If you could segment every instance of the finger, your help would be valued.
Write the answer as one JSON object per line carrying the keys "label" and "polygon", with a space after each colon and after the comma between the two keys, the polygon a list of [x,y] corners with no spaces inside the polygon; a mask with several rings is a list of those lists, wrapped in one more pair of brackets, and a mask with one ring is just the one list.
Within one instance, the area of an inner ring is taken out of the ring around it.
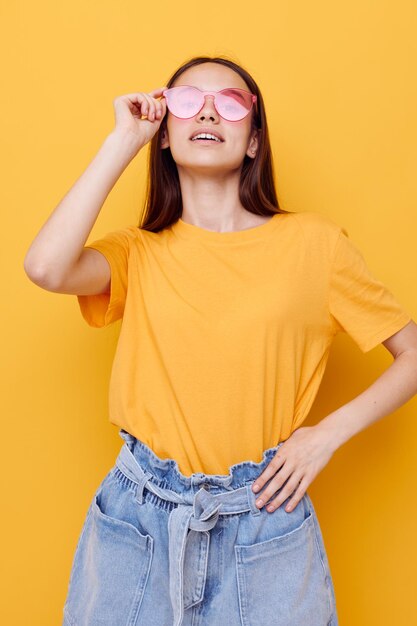
{"label": "finger", "polygon": [[135,113],[139,112],[139,115],[143,115],[147,111],[149,106],[149,101],[146,93],[140,92],[137,93],[127,94],[121,97],[127,104],[131,112]]}
{"label": "finger", "polygon": [[264,485],[284,464],[285,460],[281,452],[277,452],[276,454],[265,469],[255,481],[252,486],[252,490],[256,493],[261,490]]}
{"label": "finger", "polygon": [[148,117],[152,122],[156,119],[160,119],[160,118],[162,114],[162,103],[154,97],[150,96],[150,105]]}
{"label": "finger", "polygon": [[157,118],[157,119],[161,119],[164,115],[164,110],[165,100],[164,98],[161,100],[154,99],[155,107],[155,114]]}
{"label": "finger", "polygon": [[165,90],[169,88],[167,86],[163,86],[163,87],[158,88],[149,92],[149,96],[150,95],[154,97],[160,97]]}
{"label": "finger", "polygon": [[167,86],[164,86],[151,91],[149,93],[143,95],[149,96],[149,111],[147,116],[150,121],[154,121],[156,118],[159,119],[163,116],[164,112],[163,111],[163,103],[156,99],[162,96],[163,91],[167,90]]}
{"label": "finger", "polygon": [[[301,498],[300,493],[305,490],[305,485],[303,481],[303,478],[300,474],[296,475],[294,474],[291,479],[288,483],[276,498],[267,506],[267,510],[271,512],[280,507],[283,502],[290,496],[293,494],[291,502],[296,501],[298,502]],[[292,506],[289,509],[287,504],[285,511],[291,510]]]}
{"label": "finger", "polygon": [[[145,94],[148,98],[149,103],[148,114],[147,113],[148,120],[153,121],[156,119],[160,119],[163,114],[163,106],[164,102],[159,101],[154,97],[149,94]],[[150,93],[155,93],[154,91]]]}
{"label": "finger", "polygon": [[258,498],[255,503],[261,509],[277,491],[281,489],[282,485],[286,482],[291,475],[293,471],[289,466],[284,466],[275,476],[269,483],[265,489],[260,493]]}
{"label": "finger", "polygon": [[136,101],[138,97],[147,96],[147,95],[154,98],[161,97],[163,92],[168,88],[166,86],[155,89],[149,92],[135,92],[127,94],[123,97],[127,97],[133,101]]}
{"label": "finger", "polygon": [[158,102],[160,102],[161,110],[162,119],[166,114],[167,112],[167,106],[165,98],[163,98]]}
{"label": "finger", "polygon": [[139,116],[147,117],[149,121],[151,121],[152,113],[155,105],[153,104],[154,100],[149,94],[142,92],[130,94],[126,95],[129,104],[139,110]]}
{"label": "finger", "polygon": [[301,500],[306,492],[308,487],[308,482],[306,481],[301,481],[299,486],[295,492],[293,496],[285,508],[285,511],[289,512],[293,510],[298,504]]}
{"label": "finger", "polygon": [[154,112],[155,105],[154,105],[152,97],[145,93],[143,94],[145,99],[141,107],[141,114],[146,117],[147,117],[149,121],[152,121]]}

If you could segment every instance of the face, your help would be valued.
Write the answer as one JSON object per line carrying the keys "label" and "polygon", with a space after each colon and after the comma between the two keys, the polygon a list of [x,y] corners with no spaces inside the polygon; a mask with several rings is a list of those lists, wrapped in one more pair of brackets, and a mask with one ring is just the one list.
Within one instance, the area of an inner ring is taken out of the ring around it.
{"label": "face", "polygon": [[[244,118],[238,121],[228,121],[221,117],[214,107],[214,96],[206,96],[202,109],[193,117],[186,119],[177,118],[167,110],[166,127],[162,135],[162,148],[170,147],[172,155],[179,169],[183,167],[189,169],[214,173],[241,168],[245,154],[254,159],[258,143],[256,131],[251,131],[251,121],[253,110]],[[250,91],[246,83],[241,76],[230,68],[216,63],[207,62],[190,68],[184,72],[171,86],[190,85],[205,91],[217,91],[227,88],[238,88]],[[224,140],[220,143],[213,141],[191,141],[190,136],[204,127],[210,129]]]}

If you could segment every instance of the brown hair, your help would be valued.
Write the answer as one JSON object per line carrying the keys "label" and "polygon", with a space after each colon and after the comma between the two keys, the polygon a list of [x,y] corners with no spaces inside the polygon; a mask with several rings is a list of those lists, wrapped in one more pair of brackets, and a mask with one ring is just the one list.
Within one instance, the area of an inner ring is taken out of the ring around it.
{"label": "brown hair", "polygon": [[[265,216],[289,212],[279,207],[274,181],[273,160],[263,100],[257,84],[247,71],[225,56],[217,57],[198,56],[192,58],[179,67],[165,84],[169,88],[182,73],[189,68],[207,62],[223,64],[237,72],[243,79],[251,92],[257,96],[257,101],[252,110],[252,130],[259,129],[257,154],[253,159],[245,155],[242,166],[239,187],[239,199],[245,209],[255,214]],[[166,115],[151,141],[148,156],[148,174],[144,211],[139,227],[150,231],[157,232],[175,222],[182,215],[182,199],[177,167],[169,148],[160,149],[162,129],[166,127]]]}

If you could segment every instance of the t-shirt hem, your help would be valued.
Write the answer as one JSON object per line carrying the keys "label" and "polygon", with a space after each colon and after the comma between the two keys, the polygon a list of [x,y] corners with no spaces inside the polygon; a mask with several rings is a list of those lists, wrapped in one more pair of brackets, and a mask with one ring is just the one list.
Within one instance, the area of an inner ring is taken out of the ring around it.
{"label": "t-shirt hem", "polygon": [[93,328],[101,328],[106,326],[115,320],[111,314],[121,306],[122,302],[117,292],[117,288],[115,284],[116,267],[116,263],[107,245],[102,245],[101,242],[94,242],[84,247],[97,250],[104,255],[110,265],[111,273],[111,277],[110,292],[103,294],[77,295],[79,307],[86,322]]}
{"label": "t-shirt hem", "polygon": [[403,313],[393,322],[392,322],[379,331],[365,342],[358,345],[364,353],[368,352],[375,347],[381,343],[400,330],[408,323],[412,320],[411,316],[407,313]]}

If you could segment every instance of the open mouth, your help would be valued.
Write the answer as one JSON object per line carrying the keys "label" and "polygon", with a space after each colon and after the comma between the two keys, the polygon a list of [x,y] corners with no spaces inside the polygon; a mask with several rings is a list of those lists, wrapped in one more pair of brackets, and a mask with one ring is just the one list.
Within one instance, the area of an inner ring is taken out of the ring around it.
{"label": "open mouth", "polygon": [[219,141],[211,139],[205,139],[202,138],[198,139],[193,139],[189,140],[193,142],[193,143],[206,144],[204,145],[210,144],[214,144],[219,145],[223,143],[224,142],[219,140]]}
{"label": "open mouth", "polygon": [[222,138],[217,136],[216,134],[205,131],[201,131],[203,132],[195,133],[194,136],[190,137],[190,140],[194,142],[209,143],[209,142],[214,143],[223,143],[224,141]]}

